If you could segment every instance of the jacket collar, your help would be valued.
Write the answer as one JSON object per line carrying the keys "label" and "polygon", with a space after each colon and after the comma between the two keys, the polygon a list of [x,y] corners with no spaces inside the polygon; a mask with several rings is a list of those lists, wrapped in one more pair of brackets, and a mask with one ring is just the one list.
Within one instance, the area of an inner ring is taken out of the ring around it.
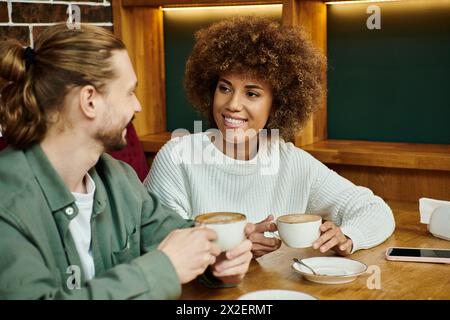
{"label": "jacket collar", "polygon": [[[39,144],[35,144],[25,151],[25,155],[30,166],[42,190],[52,211],[55,212],[71,205],[75,202],[75,198],[65,184],[55,169],[52,165]],[[107,202],[107,193],[100,176],[97,172],[94,166],[89,172],[96,186],[96,189],[94,197],[94,203],[93,214],[96,215],[104,210]],[[99,162],[103,162],[101,155]]]}
{"label": "jacket collar", "polygon": [[55,212],[74,203],[75,199],[64,183],[62,179],[54,168],[45,154],[39,144],[35,144],[26,150],[25,151],[25,155],[29,164],[40,187],[47,200],[52,212]]}

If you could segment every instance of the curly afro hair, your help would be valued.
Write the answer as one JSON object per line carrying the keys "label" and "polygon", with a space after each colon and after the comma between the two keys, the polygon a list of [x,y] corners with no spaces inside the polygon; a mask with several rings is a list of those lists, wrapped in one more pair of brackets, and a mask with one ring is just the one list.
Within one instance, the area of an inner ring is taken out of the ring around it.
{"label": "curly afro hair", "polygon": [[207,117],[212,126],[216,126],[212,116],[212,103],[217,83],[221,75],[237,72],[248,75],[264,81],[271,86],[273,94],[273,102],[270,116],[266,125],[266,129],[279,129],[281,137],[288,141],[292,141],[297,133],[303,126],[311,114],[320,104],[324,89],[321,82],[322,72],[325,65],[325,57],[315,48],[302,31],[294,27],[286,27],[266,18],[256,17],[239,17],[221,21],[201,30],[196,33],[196,43],[186,65],[184,83],[188,98],[201,114]]}

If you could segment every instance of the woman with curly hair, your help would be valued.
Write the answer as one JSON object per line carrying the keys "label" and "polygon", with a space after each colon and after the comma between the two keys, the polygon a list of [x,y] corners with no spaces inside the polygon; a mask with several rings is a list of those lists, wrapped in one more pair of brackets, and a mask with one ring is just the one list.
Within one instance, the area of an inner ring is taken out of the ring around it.
{"label": "woman with curly hair", "polygon": [[268,19],[253,17],[244,17],[224,20],[199,31],[196,35],[196,43],[186,65],[185,82],[188,98],[202,114],[209,118],[214,129],[173,139],[166,144],[157,155],[145,183],[148,190],[156,194],[164,204],[172,208],[185,218],[192,218],[201,213],[223,211],[244,212],[251,222],[257,223],[255,232],[251,235],[253,256],[260,256],[277,249],[281,244],[278,239],[265,237],[264,233],[277,228],[271,221],[281,214],[308,212],[322,215],[325,220],[321,227],[321,236],[313,243],[313,248],[325,252],[331,249],[342,256],[380,244],[393,233],[395,224],[391,210],[382,199],[374,195],[369,189],[354,185],[290,142],[322,100],[321,76],[325,60],[299,30],[293,27],[284,27]]}

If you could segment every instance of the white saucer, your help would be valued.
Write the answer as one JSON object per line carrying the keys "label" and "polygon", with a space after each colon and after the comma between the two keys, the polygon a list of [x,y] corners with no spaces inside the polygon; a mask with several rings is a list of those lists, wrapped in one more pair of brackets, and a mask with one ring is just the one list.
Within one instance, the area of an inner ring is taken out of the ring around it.
{"label": "white saucer", "polygon": [[367,265],[358,261],[350,259],[337,257],[314,257],[312,258],[302,259],[302,261],[313,269],[319,275],[314,275],[311,270],[298,263],[294,262],[292,266],[295,271],[303,275],[304,278],[313,282],[325,284],[340,284],[354,281],[358,276],[365,273],[367,269]]}
{"label": "white saucer", "polygon": [[250,292],[239,297],[238,300],[317,300],[316,298],[308,294],[301,292],[297,291],[285,290],[277,290],[261,290]]}

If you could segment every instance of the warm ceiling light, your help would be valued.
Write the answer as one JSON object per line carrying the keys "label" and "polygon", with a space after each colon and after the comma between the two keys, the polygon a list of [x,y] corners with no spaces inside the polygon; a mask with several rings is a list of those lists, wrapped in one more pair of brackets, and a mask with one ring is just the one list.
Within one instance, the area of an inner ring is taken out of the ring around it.
{"label": "warm ceiling light", "polygon": [[328,1],[324,3],[328,5],[343,4],[354,4],[369,3],[373,3],[390,2],[394,2],[405,1],[403,0],[359,0],[361,1],[355,0],[350,0],[346,1]]}
{"label": "warm ceiling light", "polygon": [[165,11],[169,12],[174,11],[184,11],[193,10],[191,11],[200,10],[219,10],[234,9],[238,8],[247,9],[252,9],[265,8],[269,9],[280,8],[282,7],[282,4],[269,4],[265,5],[245,5],[223,6],[209,6],[187,7],[163,7],[162,10]]}

